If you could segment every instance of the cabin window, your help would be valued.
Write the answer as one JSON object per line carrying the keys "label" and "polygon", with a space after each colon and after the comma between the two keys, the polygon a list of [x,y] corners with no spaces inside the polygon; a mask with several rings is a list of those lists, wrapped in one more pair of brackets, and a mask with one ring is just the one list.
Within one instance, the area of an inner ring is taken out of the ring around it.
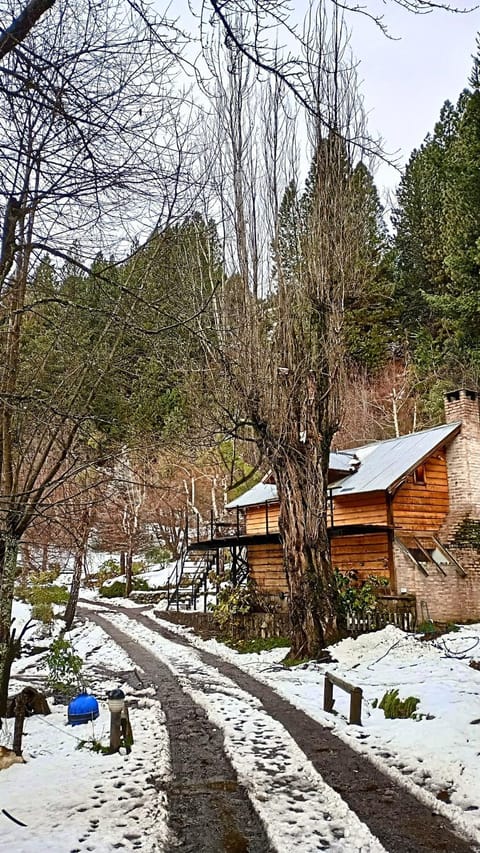
{"label": "cabin window", "polygon": [[420,464],[415,470],[413,476],[413,480],[415,484],[426,485],[426,475],[425,464]]}
{"label": "cabin window", "polygon": [[442,575],[446,575],[446,569],[450,566],[454,568],[460,576],[465,576],[466,573],[458,562],[454,560],[448,550],[434,536],[409,534],[400,534],[396,533],[396,539],[405,551],[426,576],[431,569],[437,569]]}

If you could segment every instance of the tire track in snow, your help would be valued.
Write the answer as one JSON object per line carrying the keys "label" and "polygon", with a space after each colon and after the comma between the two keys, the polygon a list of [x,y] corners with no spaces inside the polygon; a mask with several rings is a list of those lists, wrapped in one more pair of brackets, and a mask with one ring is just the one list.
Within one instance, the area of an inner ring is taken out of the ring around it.
{"label": "tire track in snow", "polygon": [[[121,614],[102,611],[102,618],[118,627],[162,661],[178,679],[184,691],[205,710],[211,722],[223,730],[226,751],[256,810],[262,819],[273,844],[279,852],[296,849],[300,853],[315,853],[324,849],[334,853],[385,853],[385,849],[335,791],[324,783],[320,775],[282,725],[267,714],[259,701],[213,667],[205,664],[196,650],[163,637],[155,631]],[[134,657],[133,649],[128,648],[129,654]]]}

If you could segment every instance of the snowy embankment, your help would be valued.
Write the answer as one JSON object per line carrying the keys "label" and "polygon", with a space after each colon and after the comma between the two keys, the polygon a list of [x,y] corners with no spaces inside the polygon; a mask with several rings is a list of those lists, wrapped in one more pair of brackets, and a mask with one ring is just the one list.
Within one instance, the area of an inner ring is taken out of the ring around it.
{"label": "snowy embankment", "polygon": [[[480,672],[468,665],[480,659],[480,625],[470,626],[428,643],[391,627],[355,640],[346,640],[331,649],[334,662],[326,665],[312,663],[288,670],[280,662],[285,649],[243,656],[214,640],[203,641],[186,629],[169,624],[168,629],[189,636],[193,647],[180,646],[121,614],[102,611],[103,615],[168,665],[184,689],[225,733],[225,748],[277,850],[296,849],[300,853],[312,853],[322,845],[334,853],[375,853],[384,849],[333,790],[328,787],[284,728],[265,713],[259,702],[199,658],[196,645],[235,663],[336,733],[352,747],[363,752],[435,810],[448,816],[459,829],[480,842],[480,782],[477,771],[480,744]],[[148,687],[134,690],[131,718],[136,742],[131,756],[103,756],[83,748],[77,751],[78,740],[108,742],[108,710],[101,700],[101,717],[92,726],[66,727],[66,707],[54,708],[52,716],[27,719],[24,746],[28,764],[0,772],[0,848],[21,853],[36,853],[40,849],[54,853],[89,850],[106,853],[118,848],[163,851],[167,844],[166,801],[147,780],[154,775],[164,785],[170,778],[168,739],[163,712]],[[100,699],[117,683],[113,674],[134,669],[134,663],[97,627],[85,625],[70,634],[76,652],[85,659],[95,695]],[[323,681],[326,668],[364,689],[363,726],[347,726],[348,696],[335,688],[335,716],[322,711]],[[401,698],[419,697],[418,720],[387,720],[375,704],[388,689],[398,688]],[[27,680],[36,685],[45,677],[41,654],[16,661],[14,689],[21,688]],[[0,743],[10,745],[13,725],[12,720],[0,734]],[[19,626],[28,615],[27,608],[15,608]],[[28,825],[24,828],[12,822],[6,813]]]}
{"label": "snowy embankment", "polygon": [[[16,764],[0,772],[0,849],[17,853],[36,853],[40,850],[58,853],[89,850],[98,853],[110,853],[120,848],[127,850],[158,851],[158,845],[167,835],[165,794],[159,794],[148,780],[151,775],[166,782],[170,778],[169,748],[164,716],[158,703],[150,698],[151,688],[136,690],[131,714],[134,731],[135,745],[130,755],[103,755],[88,748],[94,740],[108,746],[110,717],[105,699],[107,691],[120,685],[112,674],[134,669],[132,661],[99,627],[87,625],[73,631],[69,635],[77,653],[85,659],[92,692],[99,698],[100,717],[92,723],[73,727],[67,725],[66,706],[55,706],[49,696],[52,714],[46,717],[34,716],[25,720],[23,747],[26,765]],[[40,687],[47,676],[42,662],[43,654],[20,659],[15,666],[15,677],[10,685],[12,694],[29,683]],[[11,746],[14,720],[5,720],[0,733],[0,744]],[[20,625],[28,613],[24,604],[14,608],[17,620]],[[47,645],[40,637],[37,644]],[[128,697],[129,688],[123,685]]]}
{"label": "snowy embankment", "polygon": [[[252,654],[241,654],[214,640],[202,641],[188,629],[169,624],[168,629],[188,636],[192,643],[232,662],[268,685],[293,704],[332,730],[353,748],[368,755],[377,765],[436,811],[449,817],[456,826],[480,842],[480,777],[478,770],[480,747],[480,671],[470,667],[470,661],[480,662],[480,624],[471,625],[428,642],[390,626],[381,631],[345,640],[329,649],[335,662],[327,664],[310,663],[289,669],[280,664],[286,649]],[[347,725],[349,696],[341,690],[334,688],[335,715],[325,713],[322,709],[324,672],[331,671],[363,690],[362,727]],[[419,719],[386,719],[382,710],[374,707],[387,690],[398,689],[400,698],[414,696],[420,699],[417,711]]]}

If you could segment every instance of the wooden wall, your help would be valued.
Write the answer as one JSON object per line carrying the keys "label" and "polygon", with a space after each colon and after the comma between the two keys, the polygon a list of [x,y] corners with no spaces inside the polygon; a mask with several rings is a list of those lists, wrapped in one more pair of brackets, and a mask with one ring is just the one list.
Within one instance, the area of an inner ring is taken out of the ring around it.
{"label": "wooden wall", "polygon": [[378,491],[364,494],[342,496],[334,499],[334,526],[362,524],[370,525],[372,524],[387,525],[387,506],[385,492]]}
{"label": "wooden wall", "polygon": [[424,530],[434,532],[439,530],[445,520],[449,507],[448,482],[445,452],[438,451],[425,462],[425,483],[415,483],[413,474],[409,476],[405,483],[400,487],[394,496],[392,502],[393,519],[395,528],[416,531]]}
{"label": "wooden wall", "polygon": [[388,543],[388,533],[371,533],[360,535],[336,537],[332,538],[331,543],[332,566],[343,572],[347,572],[353,570],[357,571],[359,580],[364,580],[370,575],[376,575],[389,578]]}
{"label": "wooden wall", "polygon": [[258,587],[259,591],[274,593],[287,592],[288,590],[284,566],[282,546],[278,543],[270,543],[261,545],[248,545],[248,562],[250,570],[250,577],[254,580]]}
{"label": "wooden wall", "polygon": [[[334,526],[358,524],[372,524],[387,525],[387,505],[384,491],[364,494],[343,496],[334,500]],[[262,534],[266,532],[266,505],[252,506],[246,508],[246,533],[250,535]],[[268,506],[268,532],[278,532],[278,525],[279,505],[271,502]],[[328,523],[330,527],[330,506],[327,510]]]}
{"label": "wooden wall", "polygon": [[268,532],[278,532],[279,503],[270,503],[267,505],[263,504],[261,505],[246,507],[246,533],[249,535],[257,535],[266,533],[267,508],[268,506]]}

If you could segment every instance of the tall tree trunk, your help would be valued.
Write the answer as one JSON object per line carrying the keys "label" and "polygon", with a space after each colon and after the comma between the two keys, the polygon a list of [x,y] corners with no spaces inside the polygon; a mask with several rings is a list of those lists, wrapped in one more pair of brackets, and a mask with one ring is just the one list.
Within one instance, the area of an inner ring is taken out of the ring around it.
{"label": "tall tree trunk", "polygon": [[125,596],[128,597],[130,596],[132,589],[132,575],[133,553],[132,547],[130,544],[126,553],[125,568]]}
{"label": "tall tree trunk", "polygon": [[86,565],[86,561],[87,554],[91,520],[91,509],[88,505],[82,514],[75,554],[72,578],[69,597],[64,616],[65,626],[65,630],[69,631],[72,626],[76,611],[81,583],[82,575]]}
{"label": "tall tree trunk", "polygon": [[3,534],[0,549],[0,683],[0,717],[5,714],[8,695],[8,688],[11,668],[15,654],[15,649],[11,639],[11,632],[12,610],[17,563],[18,547],[18,539],[10,534]]}
{"label": "tall tree trunk", "polygon": [[82,550],[77,552],[75,556],[72,578],[70,589],[69,598],[65,611],[64,617],[65,625],[65,631],[67,632],[71,630],[77,607],[82,575],[84,566],[84,550],[82,546]]}
{"label": "tall tree trunk", "polygon": [[292,636],[291,656],[297,658],[319,656],[327,645],[338,639],[334,586],[327,526],[325,478],[318,460],[305,458],[300,466],[298,456],[291,460],[287,459],[275,473],[280,503],[279,527],[283,546],[285,566],[289,589],[289,607]]}

